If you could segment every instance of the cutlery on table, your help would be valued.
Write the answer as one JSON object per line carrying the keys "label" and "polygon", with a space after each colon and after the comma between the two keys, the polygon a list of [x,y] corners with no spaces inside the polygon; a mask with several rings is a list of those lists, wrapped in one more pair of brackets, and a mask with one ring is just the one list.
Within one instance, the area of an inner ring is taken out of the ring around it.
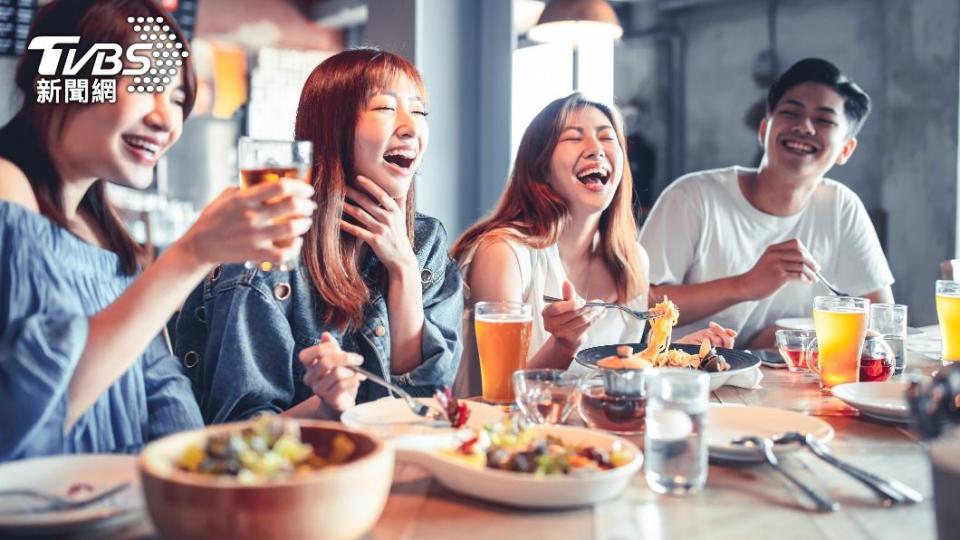
{"label": "cutlery on table", "polygon": [[439,411],[429,406],[418,401],[403,389],[391,383],[379,376],[363,368],[355,366],[344,366],[359,374],[363,375],[373,382],[397,394],[415,414],[433,420],[445,420],[446,416]]}
{"label": "cutlery on table", "polygon": [[864,484],[880,496],[886,504],[907,503],[917,503],[922,502],[923,496],[915,490],[895,480],[887,480],[835,457],[823,443],[810,434],[805,435],[798,432],[786,432],[773,438],[774,444],[786,444],[797,442],[809,449],[815,456],[832,465]]}
{"label": "cutlery on table", "polygon": [[[33,513],[79,509],[104,500],[130,487],[131,482],[124,482],[93,495],[80,499],[51,494],[29,489],[20,489],[0,490],[0,497],[13,496],[34,498],[46,501],[48,505],[30,509],[29,512]],[[23,513],[23,509],[15,509],[12,513]],[[11,513],[4,510],[0,515]]]}
{"label": "cutlery on table", "polygon": [[850,296],[846,293],[840,291],[828,281],[827,281],[819,270],[815,270],[815,275],[820,282],[834,295],[843,297]]}
{"label": "cutlery on table", "polygon": [[[608,309],[618,309],[640,320],[646,320],[656,318],[664,314],[654,310],[634,310],[621,304],[596,301],[589,301],[584,304],[585,307],[602,307]],[[563,299],[547,295],[543,295],[543,301],[550,303],[563,301]]]}
{"label": "cutlery on table", "polygon": [[781,466],[777,458],[772,449],[773,443],[769,438],[754,436],[744,436],[732,440],[730,444],[745,446],[751,446],[757,449],[761,455],[773,468],[797,487],[809,498],[815,503],[817,511],[822,512],[831,512],[836,510],[839,506],[836,502],[822,495],[801,481]]}

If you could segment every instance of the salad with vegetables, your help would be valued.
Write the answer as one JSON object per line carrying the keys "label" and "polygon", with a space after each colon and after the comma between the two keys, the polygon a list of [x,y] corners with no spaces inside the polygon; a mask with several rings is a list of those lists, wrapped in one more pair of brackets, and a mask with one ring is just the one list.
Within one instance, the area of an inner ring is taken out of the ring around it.
{"label": "salad with vegetables", "polygon": [[567,475],[585,474],[612,469],[627,464],[634,459],[633,453],[621,447],[618,440],[610,450],[589,446],[581,446],[569,443],[556,436],[541,433],[524,427],[520,421],[508,417],[499,423],[487,426],[479,432],[466,429],[459,432],[460,444],[454,448],[443,450],[444,454],[461,460],[477,468],[488,468],[540,475]]}
{"label": "salad with vegetables", "polygon": [[355,450],[355,443],[343,433],[335,435],[329,454],[325,456],[316,455],[312,446],[301,441],[298,423],[273,415],[263,414],[256,418],[249,426],[238,431],[213,434],[202,444],[191,444],[176,461],[176,466],[183,471],[233,477],[243,484],[255,484],[312,472],[333,465],[346,463]]}

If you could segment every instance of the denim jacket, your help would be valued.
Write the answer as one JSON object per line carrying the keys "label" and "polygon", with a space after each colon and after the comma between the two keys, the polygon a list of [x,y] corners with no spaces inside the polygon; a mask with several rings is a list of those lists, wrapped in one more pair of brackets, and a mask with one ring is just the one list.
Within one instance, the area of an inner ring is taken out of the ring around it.
{"label": "denim jacket", "polygon": [[[360,329],[345,332],[328,326],[323,322],[323,305],[302,262],[288,272],[278,271],[266,272],[239,264],[217,267],[187,299],[177,320],[175,352],[186,369],[206,423],[218,423],[246,418],[263,411],[281,412],[312,396],[312,390],[302,382],[305,371],[297,356],[302,349],[317,344],[323,331],[330,332],[345,350],[362,354],[365,368],[379,375],[390,374],[390,339],[385,284],[386,268],[371,252],[361,272],[371,291],[371,300],[365,308],[365,317]],[[415,252],[421,271],[424,313],[421,364],[409,372],[390,376],[390,380],[415,395],[430,396],[438,385],[451,385],[459,364],[461,349],[462,281],[458,266],[447,255],[446,233],[439,220],[418,214],[415,221]],[[385,390],[365,380],[358,391],[357,404],[388,395]]]}

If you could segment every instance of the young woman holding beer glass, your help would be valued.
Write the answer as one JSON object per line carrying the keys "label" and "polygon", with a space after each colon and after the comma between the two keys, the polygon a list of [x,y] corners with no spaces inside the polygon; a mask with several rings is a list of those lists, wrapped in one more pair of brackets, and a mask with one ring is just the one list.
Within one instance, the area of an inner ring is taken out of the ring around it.
{"label": "young woman holding beer glass", "polygon": [[[548,104],[534,119],[523,134],[507,189],[493,214],[469,228],[455,243],[452,254],[460,263],[466,283],[467,302],[471,308],[477,302],[510,302],[528,304],[534,313],[528,351],[519,351],[511,369],[503,369],[508,382],[513,369],[542,367],[568,369],[577,350],[592,346],[640,341],[645,323],[616,311],[584,307],[585,298],[622,303],[634,309],[647,308],[647,255],[637,240],[637,228],[631,207],[632,179],[625,157],[625,144],[620,119],[611,108],[576,93]],[[477,395],[480,391],[480,380],[473,335],[472,310],[465,315],[465,350],[456,387],[460,395]],[[718,346],[732,347],[733,333],[711,323],[711,327],[676,341],[696,344],[705,337]],[[545,303],[544,295],[563,298],[559,302]]]}
{"label": "young woman holding beer glass", "polygon": [[[299,240],[287,249],[276,248],[272,242],[298,236],[307,230],[306,218],[275,225],[273,219],[308,216],[313,210],[310,186],[281,183],[243,192],[228,189],[203,212],[194,226],[145,269],[141,249],[125,230],[105,194],[105,181],[141,189],[151,184],[155,162],[177,139],[195,98],[195,77],[189,56],[185,59],[177,82],[158,93],[127,92],[128,77],[117,77],[116,103],[82,104],[38,103],[36,84],[42,51],[27,51],[17,68],[16,83],[23,96],[23,107],[0,131],[0,282],[3,293],[0,309],[0,400],[8,413],[0,424],[0,460],[65,453],[137,452],[149,439],[203,424],[186,377],[160,334],[167,320],[199,280],[219,261],[284,260],[299,249]],[[156,17],[162,19],[188,51],[187,41],[173,19],[152,0],[57,0],[39,9],[30,36],[79,35],[78,59],[95,43],[129,44],[136,39],[127,17]],[[268,205],[264,202],[278,198],[284,202]]]}
{"label": "young woman holding beer glass", "polygon": [[452,383],[460,353],[459,325],[462,309],[461,281],[458,266],[447,257],[446,233],[438,220],[415,213],[413,180],[428,143],[424,86],[417,70],[402,57],[374,49],[355,49],[336,54],[317,66],[304,85],[297,114],[296,138],[313,142],[313,177],[319,207],[298,264],[288,272],[251,269],[238,265],[220,267],[191,295],[178,320],[177,353],[185,360],[206,422],[221,422],[248,417],[263,410],[302,416],[335,416],[355,403],[387,396],[387,391],[361,379],[349,366],[359,366],[386,377],[415,395],[432,395],[436,386]]}

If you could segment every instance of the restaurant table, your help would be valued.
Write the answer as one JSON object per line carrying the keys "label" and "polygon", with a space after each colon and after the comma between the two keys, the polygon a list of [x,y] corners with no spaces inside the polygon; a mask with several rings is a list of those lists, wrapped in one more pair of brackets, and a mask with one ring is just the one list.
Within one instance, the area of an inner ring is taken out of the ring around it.
{"label": "restaurant table", "polygon": [[[837,433],[829,445],[834,454],[881,476],[902,481],[925,495],[924,503],[884,508],[871,490],[802,449],[783,457],[781,463],[804,481],[841,503],[838,512],[816,514],[803,494],[765,464],[728,465],[711,463],[705,488],[698,493],[682,497],[659,495],[649,490],[641,471],[622,495],[591,507],[552,511],[525,510],[477,501],[444,488],[421,468],[403,463],[396,464],[392,491],[379,522],[365,538],[375,540],[436,539],[586,539],[609,540],[632,539],[744,539],[751,538],[856,540],[869,538],[922,540],[936,538],[929,463],[925,450],[907,426],[868,420],[836,398],[822,395],[814,378],[780,369],[762,368],[764,377],[759,388],[747,389],[724,386],[713,392],[712,399],[716,403],[774,407],[816,415],[831,425]],[[931,357],[911,350],[906,371],[929,372],[941,364]],[[156,536],[148,519],[117,535],[122,538],[152,538]],[[934,350],[940,332],[928,326],[925,338],[910,338],[924,351]]]}

